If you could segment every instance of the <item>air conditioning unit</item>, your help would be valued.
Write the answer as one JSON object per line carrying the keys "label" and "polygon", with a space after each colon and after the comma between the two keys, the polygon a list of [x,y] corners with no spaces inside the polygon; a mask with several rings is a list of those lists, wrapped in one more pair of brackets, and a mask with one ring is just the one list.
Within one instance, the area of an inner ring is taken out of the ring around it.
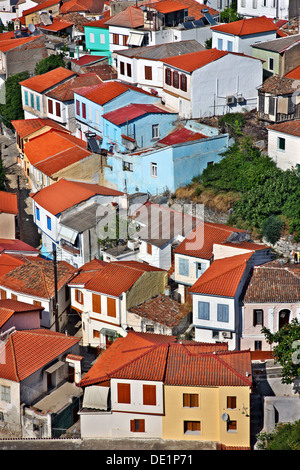
{"label": "air conditioning unit", "polygon": [[244,102],[245,100],[243,96],[239,96],[237,99],[237,102],[240,103]]}
{"label": "air conditioning unit", "polygon": [[232,332],[227,331],[223,331],[222,333],[222,337],[227,339],[231,339],[232,337]]}
{"label": "air conditioning unit", "polygon": [[227,96],[226,97],[226,104],[229,105],[233,104],[235,99],[234,95],[229,95]]}

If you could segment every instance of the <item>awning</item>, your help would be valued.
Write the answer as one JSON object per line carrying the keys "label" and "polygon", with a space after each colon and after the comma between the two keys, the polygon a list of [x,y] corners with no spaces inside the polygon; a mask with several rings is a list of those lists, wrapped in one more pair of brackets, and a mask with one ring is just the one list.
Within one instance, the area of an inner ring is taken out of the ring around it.
{"label": "awning", "polygon": [[142,33],[130,32],[130,33],[127,45],[132,46],[141,46],[144,36],[144,34]]}
{"label": "awning", "polygon": [[51,366],[47,369],[46,368],[45,372],[50,373],[52,373],[61,367],[65,365],[65,362],[61,361],[57,361],[56,363]]}
{"label": "awning", "polygon": [[109,387],[95,386],[89,386],[84,389],[83,405],[82,403],[83,408],[89,408],[103,410],[107,410],[108,406],[108,394],[110,389]]}
{"label": "awning", "polygon": [[116,336],[116,331],[111,329],[106,328],[102,328],[100,331],[100,335],[101,334],[109,336]]}
{"label": "awning", "polygon": [[69,242],[73,244],[75,241],[78,234],[78,232],[65,226],[61,225],[60,225],[58,233],[58,236]]}

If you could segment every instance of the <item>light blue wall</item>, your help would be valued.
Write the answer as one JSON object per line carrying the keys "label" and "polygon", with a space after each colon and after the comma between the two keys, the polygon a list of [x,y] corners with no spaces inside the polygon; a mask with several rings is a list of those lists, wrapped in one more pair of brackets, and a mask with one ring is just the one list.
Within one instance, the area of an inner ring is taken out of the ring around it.
{"label": "light blue wall", "polygon": [[[109,168],[105,168],[105,180],[121,191],[126,191],[132,193],[137,191],[148,192],[152,194],[160,194],[166,190],[173,192],[181,186],[190,183],[193,177],[199,175],[207,166],[208,162],[213,161],[216,163],[222,159],[221,153],[228,148],[228,135],[226,134],[199,141],[194,141],[174,146],[166,147],[138,154],[116,155],[108,157],[107,165],[112,166],[112,170]],[[123,161],[132,163],[132,171],[123,171]],[[157,177],[151,176],[151,163],[157,163]]]}

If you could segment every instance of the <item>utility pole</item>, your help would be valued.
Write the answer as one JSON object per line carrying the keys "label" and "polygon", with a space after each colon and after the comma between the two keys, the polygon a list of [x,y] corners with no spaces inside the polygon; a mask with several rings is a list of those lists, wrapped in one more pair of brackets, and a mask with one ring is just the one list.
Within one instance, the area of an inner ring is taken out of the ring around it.
{"label": "utility pole", "polygon": [[59,332],[58,312],[58,301],[57,282],[57,261],[56,246],[53,251],[53,256],[54,276],[54,308],[55,326],[56,332]]}
{"label": "utility pole", "polygon": [[19,237],[21,241],[22,239],[22,218],[21,207],[20,190],[20,177],[18,174],[17,179],[17,192],[18,210],[18,214],[19,232]]}

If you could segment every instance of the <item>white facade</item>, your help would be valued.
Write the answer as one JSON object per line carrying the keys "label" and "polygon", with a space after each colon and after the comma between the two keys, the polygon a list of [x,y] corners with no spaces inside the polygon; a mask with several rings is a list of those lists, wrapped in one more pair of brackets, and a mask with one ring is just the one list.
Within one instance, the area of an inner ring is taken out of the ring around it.
{"label": "white facade", "polygon": [[210,260],[188,256],[188,255],[177,253],[175,253],[175,258],[174,256],[175,264],[174,279],[176,283],[192,286],[197,280],[205,271],[210,265]]}
{"label": "white facade", "polygon": [[284,171],[288,169],[297,168],[300,164],[300,137],[282,132],[276,131],[268,128],[268,153],[269,157],[275,161],[277,166]]}
{"label": "white facade", "polygon": [[[263,70],[261,61],[253,58],[228,53],[224,56],[200,68],[195,70],[190,74],[183,71],[187,78],[187,89],[186,93],[176,88],[176,95],[174,86],[164,84],[164,88],[166,105],[178,112],[184,118],[196,118],[217,115],[223,115],[229,112],[242,112],[246,110],[256,109],[258,96],[257,87],[261,86]],[[172,71],[175,67],[169,67]],[[165,63],[164,68],[168,67]]]}
{"label": "white facade", "polygon": [[237,10],[238,14],[244,17],[254,17],[265,16],[273,19],[274,18],[285,20],[289,20],[289,6],[290,0],[237,0]]}
{"label": "white facade", "polygon": [[252,50],[251,46],[258,43],[270,41],[276,39],[276,31],[272,31],[260,33],[253,35],[237,36],[216,30],[212,30],[212,48],[217,48],[218,50],[222,50],[230,52],[242,53],[246,55],[252,56]]}

